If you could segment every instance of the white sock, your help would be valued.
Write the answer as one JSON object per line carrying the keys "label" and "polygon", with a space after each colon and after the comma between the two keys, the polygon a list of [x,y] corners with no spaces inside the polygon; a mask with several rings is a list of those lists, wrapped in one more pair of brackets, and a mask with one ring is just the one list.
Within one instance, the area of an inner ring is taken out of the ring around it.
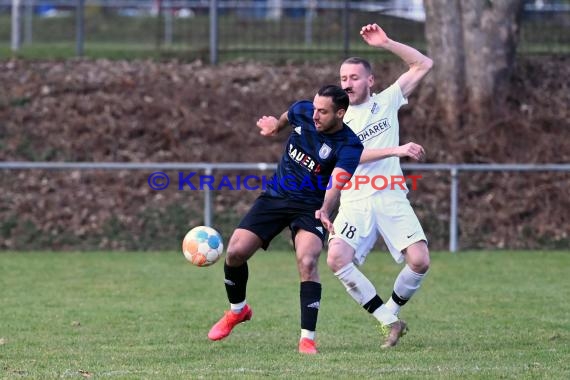
{"label": "white sock", "polygon": [[371,300],[377,293],[374,286],[361,271],[357,269],[354,263],[349,263],[334,274],[341,282],[345,287],[346,290],[357,303],[362,306]]}
{"label": "white sock", "polygon": [[400,309],[400,305],[399,305],[390,297],[388,301],[385,303],[385,307],[393,314],[397,316],[399,313]]}
{"label": "white sock", "polygon": [[[412,271],[408,265],[405,265],[397,277],[394,284],[394,293],[403,300],[409,300],[416,292],[420,287],[427,273],[422,274]],[[391,296],[385,306],[396,315],[398,314],[402,305],[397,304]]]}
{"label": "white sock", "polygon": [[315,331],[305,330],[307,329],[302,329],[301,332],[301,339],[304,338],[309,338],[307,339],[315,340],[316,331],[315,333]]}
{"label": "white sock", "polygon": [[374,311],[372,315],[382,324],[385,325],[389,325],[397,321],[399,318],[395,315],[383,304],[379,308]]}
{"label": "white sock", "polygon": [[420,274],[413,271],[411,269],[408,265],[405,265],[396,279],[394,286],[394,291],[397,295],[403,299],[409,300],[419,288],[426,274]]}
{"label": "white sock", "polygon": [[237,304],[230,304],[230,310],[236,314],[241,312],[247,303],[246,300],[243,301]]}

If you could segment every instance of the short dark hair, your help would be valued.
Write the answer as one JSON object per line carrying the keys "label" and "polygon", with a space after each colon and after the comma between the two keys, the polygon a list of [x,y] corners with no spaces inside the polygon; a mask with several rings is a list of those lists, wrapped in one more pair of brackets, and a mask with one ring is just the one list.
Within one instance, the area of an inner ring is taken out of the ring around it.
{"label": "short dark hair", "polygon": [[370,63],[370,62],[365,59],[358,57],[351,57],[347,59],[341,64],[360,64],[364,67],[368,74],[372,74],[372,67]]}
{"label": "short dark hair", "polygon": [[340,109],[347,110],[349,103],[349,97],[345,90],[340,87],[336,85],[325,85],[317,91],[317,95],[331,98],[333,103],[335,112]]}

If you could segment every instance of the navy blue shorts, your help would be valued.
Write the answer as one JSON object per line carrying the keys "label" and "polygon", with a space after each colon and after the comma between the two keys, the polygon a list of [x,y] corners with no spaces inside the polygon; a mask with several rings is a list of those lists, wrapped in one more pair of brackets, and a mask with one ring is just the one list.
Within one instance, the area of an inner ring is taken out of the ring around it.
{"label": "navy blue shorts", "polygon": [[262,241],[262,247],[265,251],[272,240],[288,226],[291,231],[294,243],[296,232],[300,229],[313,233],[320,238],[324,246],[326,231],[320,220],[315,218],[315,211],[321,207],[318,206],[305,204],[298,201],[273,196],[263,193],[256,200],[252,207],[239,224],[238,228],[249,230],[258,236]]}

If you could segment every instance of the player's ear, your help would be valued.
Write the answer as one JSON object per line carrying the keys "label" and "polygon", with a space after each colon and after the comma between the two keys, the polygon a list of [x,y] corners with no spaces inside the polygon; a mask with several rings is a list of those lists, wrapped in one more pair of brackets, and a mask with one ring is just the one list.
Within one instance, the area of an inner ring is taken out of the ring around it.
{"label": "player's ear", "polygon": [[346,112],[346,110],[344,109],[339,109],[336,112],[337,119],[338,118],[342,119],[344,116]]}
{"label": "player's ear", "polygon": [[370,88],[374,85],[375,79],[373,74],[370,74],[368,77],[367,83],[368,81],[368,87]]}

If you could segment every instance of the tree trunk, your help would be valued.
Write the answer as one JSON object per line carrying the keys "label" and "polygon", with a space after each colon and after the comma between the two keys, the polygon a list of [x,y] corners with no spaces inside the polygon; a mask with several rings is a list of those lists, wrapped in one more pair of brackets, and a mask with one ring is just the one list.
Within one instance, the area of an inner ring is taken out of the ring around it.
{"label": "tree trunk", "polygon": [[426,11],[426,33],[429,55],[434,61],[433,77],[438,104],[443,113],[447,123],[453,126],[460,126],[466,123],[484,123],[489,121],[502,104],[514,61],[518,39],[518,28],[524,0],[423,0]]}

